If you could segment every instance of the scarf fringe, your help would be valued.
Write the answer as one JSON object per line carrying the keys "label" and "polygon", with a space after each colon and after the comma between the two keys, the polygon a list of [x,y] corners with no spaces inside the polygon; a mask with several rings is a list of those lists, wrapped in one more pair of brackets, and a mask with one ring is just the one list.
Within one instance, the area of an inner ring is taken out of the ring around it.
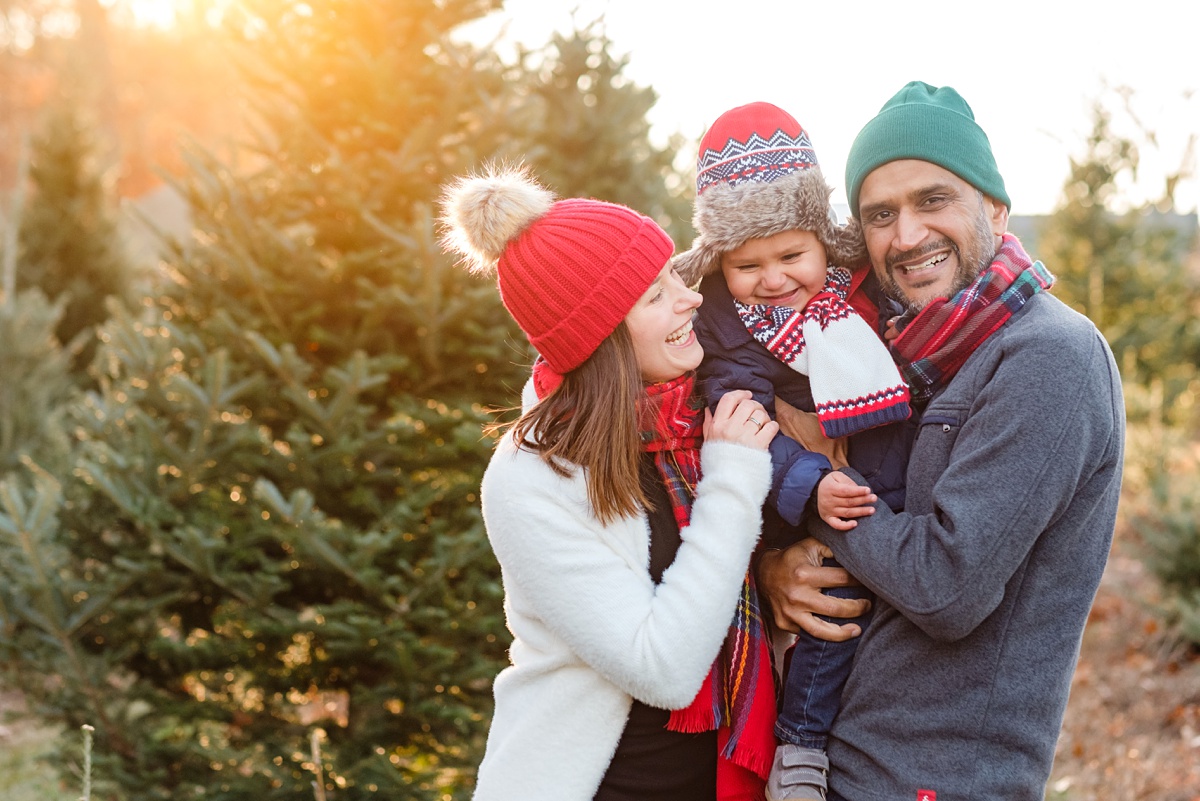
{"label": "scarf fringe", "polygon": [[[716,798],[720,801],[764,801],[765,797],[766,782],[773,759],[774,749],[773,745],[765,752],[760,749],[749,751],[743,751],[743,758],[736,761],[723,759],[718,762],[717,771],[717,789]],[[722,727],[718,732],[718,749],[723,752],[728,744],[730,733],[728,727]],[[747,758],[752,758],[759,754],[765,754],[765,759],[753,759],[754,764],[740,764]]]}
{"label": "scarf fringe", "polygon": [[725,757],[732,763],[753,773],[758,777],[764,780],[768,777],[774,760],[775,749],[774,740],[772,745],[766,749],[756,746],[749,746],[741,748],[735,748],[733,754]]}
{"label": "scarf fringe", "polygon": [[[707,709],[703,705],[694,703],[685,708],[672,711],[667,726],[669,730],[681,733],[694,734],[714,730],[714,721],[718,716],[718,711],[714,709]],[[697,695],[697,700],[706,692],[711,693],[711,671]]]}

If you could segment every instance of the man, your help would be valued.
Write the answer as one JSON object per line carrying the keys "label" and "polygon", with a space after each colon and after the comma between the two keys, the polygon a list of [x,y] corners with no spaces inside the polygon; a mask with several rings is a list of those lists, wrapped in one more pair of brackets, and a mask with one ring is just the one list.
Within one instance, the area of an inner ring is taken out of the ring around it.
{"label": "man", "polygon": [[[859,133],[847,158],[846,181],[852,213],[861,224],[873,269],[887,291],[905,306],[893,347],[913,391],[918,425],[908,469],[905,512],[895,514],[883,503],[848,532],[837,532],[812,515],[809,529],[856,578],[878,595],[873,620],[863,636],[829,743],[830,799],[849,801],[1027,801],[1043,800],[1084,625],[1111,546],[1122,467],[1124,412],[1119,375],[1107,345],[1093,325],[1045,291],[1054,279],[1006,230],[1010,203],[988,141],[966,102],[953,89],[914,82],[903,87]],[[812,602],[817,588],[832,585],[829,568],[813,568],[801,546],[764,556],[759,573],[778,622],[792,629],[824,627],[840,639],[847,635],[810,613],[850,613],[845,601]]]}

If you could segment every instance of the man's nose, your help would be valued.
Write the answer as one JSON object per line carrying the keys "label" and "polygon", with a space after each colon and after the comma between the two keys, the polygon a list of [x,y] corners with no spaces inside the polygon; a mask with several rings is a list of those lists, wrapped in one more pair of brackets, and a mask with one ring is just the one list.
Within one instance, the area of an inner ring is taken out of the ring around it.
{"label": "man's nose", "polygon": [[928,235],[928,229],[917,213],[906,210],[900,210],[895,228],[896,236],[895,249],[901,251],[910,250],[920,245]]}

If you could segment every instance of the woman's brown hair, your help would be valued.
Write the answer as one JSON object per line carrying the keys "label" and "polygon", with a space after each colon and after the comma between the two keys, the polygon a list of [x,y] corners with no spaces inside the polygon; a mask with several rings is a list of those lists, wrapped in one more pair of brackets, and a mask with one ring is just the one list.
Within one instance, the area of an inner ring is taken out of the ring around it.
{"label": "woman's brown hair", "polygon": [[623,321],[585,362],[565,375],[560,386],[515,422],[512,432],[525,447],[535,451],[560,475],[567,476],[575,466],[586,469],[588,497],[596,517],[605,525],[623,516],[635,514],[647,503],[639,480],[640,446],[637,405],[645,390],[629,333]]}

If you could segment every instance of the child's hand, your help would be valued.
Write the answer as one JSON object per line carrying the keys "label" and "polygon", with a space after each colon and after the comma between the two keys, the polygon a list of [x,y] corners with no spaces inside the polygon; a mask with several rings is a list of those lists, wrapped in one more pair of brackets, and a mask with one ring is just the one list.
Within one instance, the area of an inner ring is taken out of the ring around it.
{"label": "child's hand", "polygon": [[896,323],[898,317],[893,317],[886,321],[886,325],[883,337],[885,343],[889,344],[897,338],[900,332],[897,330]]}
{"label": "child's hand", "polygon": [[858,523],[853,519],[873,514],[877,496],[867,487],[860,486],[847,475],[834,471],[825,475],[817,485],[817,511],[821,518],[832,528],[839,531],[848,531],[856,527]]}

